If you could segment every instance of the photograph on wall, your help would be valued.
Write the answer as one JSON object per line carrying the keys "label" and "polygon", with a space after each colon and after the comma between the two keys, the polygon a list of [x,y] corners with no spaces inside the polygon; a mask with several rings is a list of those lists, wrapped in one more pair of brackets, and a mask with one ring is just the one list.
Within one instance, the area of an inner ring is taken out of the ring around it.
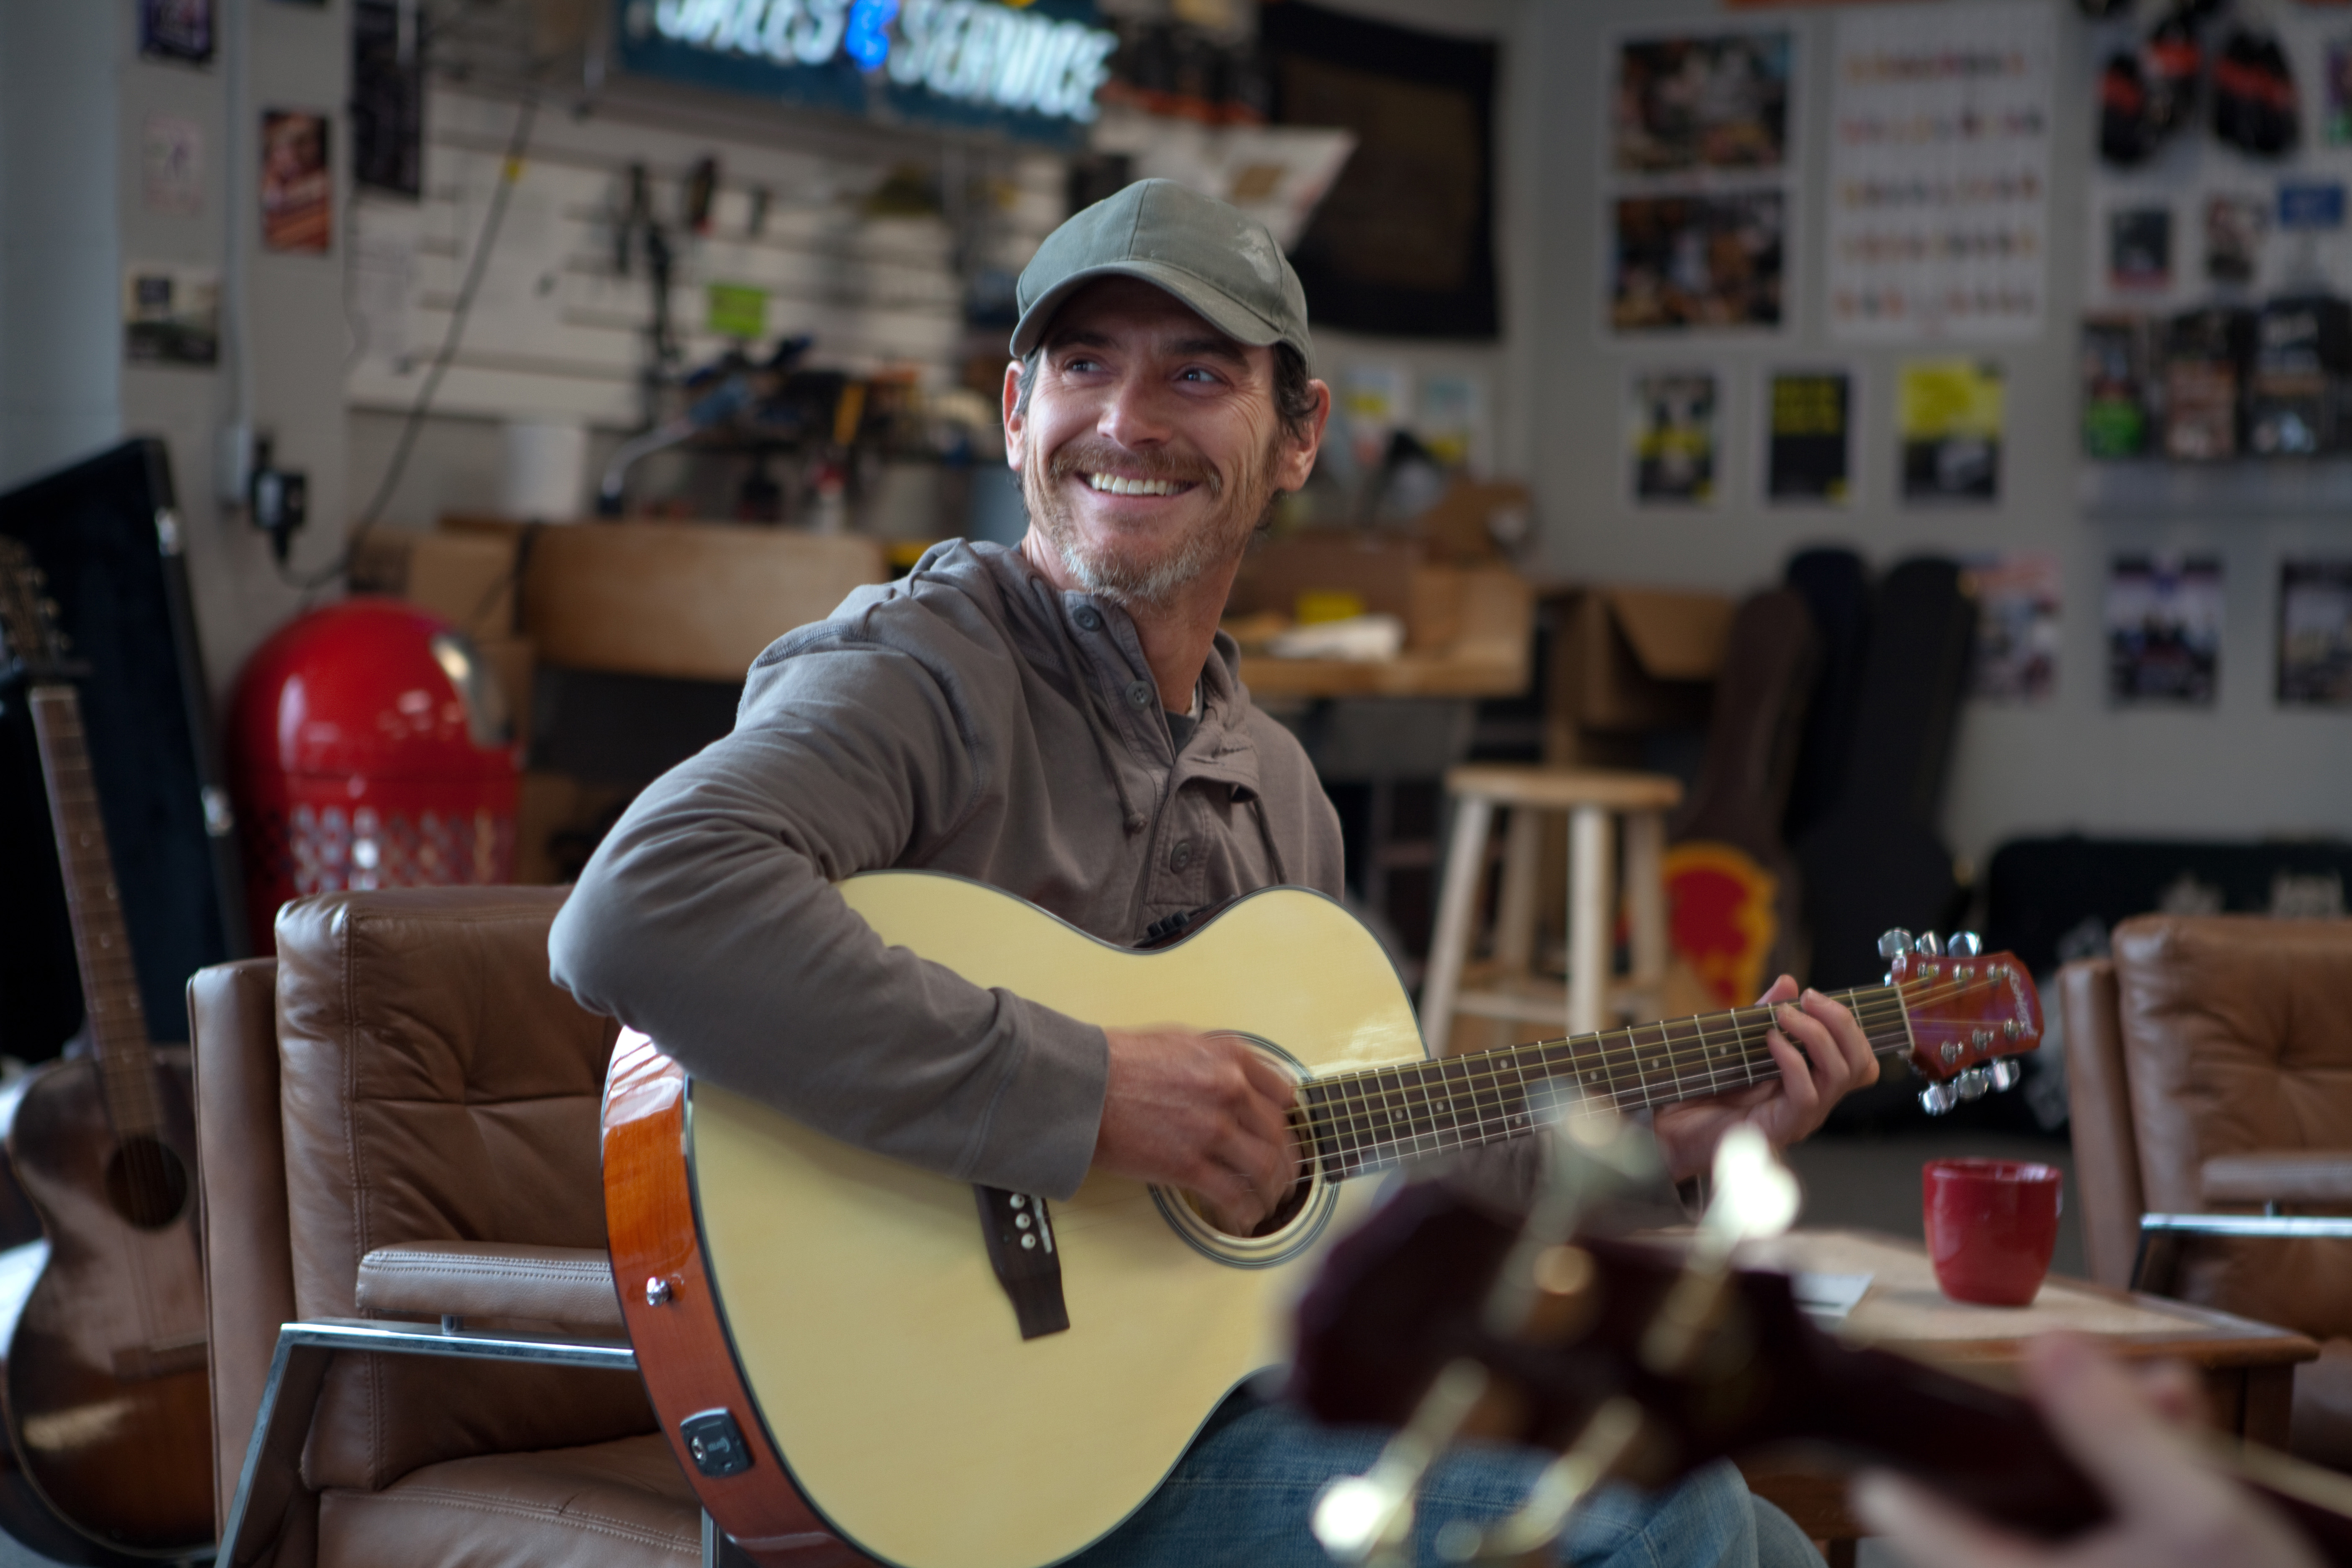
{"label": "photograph on wall", "polygon": [[2285,560],[2281,563],[2275,696],[2280,706],[2352,708],[2352,559]]}
{"label": "photograph on wall", "polygon": [[2105,607],[2109,700],[2119,706],[2210,707],[2216,702],[2222,617],[2223,567],[2219,556],[2129,553],[2112,558]]}
{"label": "photograph on wall", "polygon": [[1718,494],[1720,378],[1713,370],[1641,370],[1629,376],[1626,414],[1632,499],[1637,506],[1711,506]]}
{"label": "photograph on wall", "polygon": [[1792,46],[1790,32],[1778,30],[1628,38],[1619,44],[1611,96],[1612,165],[1625,174],[1679,174],[1703,171],[1778,170],[1787,164]]}
{"label": "photograph on wall", "polygon": [[1846,370],[1771,370],[1765,376],[1765,500],[1769,504],[1843,506],[1852,499],[1855,400],[1853,374]]}
{"label": "photograph on wall", "polygon": [[264,244],[268,250],[321,254],[331,247],[333,195],[326,116],[312,111],[269,110],[262,114],[260,197]]}
{"label": "photograph on wall", "polygon": [[139,0],[139,50],[143,57],[202,63],[211,61],[215,51],[215,21],[214,0]]}
{"label": "photograph on wall", "polygon": [[1895,424],[1899,445],[1902,499],[1910,503],[1990,504],[1999,501],[2005,397],[2003,367],[1998,363],[1965,358],[1906,361],[1897,374]]}
{"label": "photograph on wall", "polygon": [[415,198],[422,190],[424,79],[423,29],[417,6],[396,0],[355,0],[352,19],[351,116],[352,177],[357,185]]}
{"label": "photograph on wall", "polygon": [[180,116],[158,113],[146,116],[142,128],[142,200],[148,210],[185,216],[200,215],[203,207],[204,135],[201,122]]}
{"label": "photograph on wall", "polygon": [[2325,105],[2323,118],[2323,141],[2329,146],[2352,145],[2352,35],[2329,41],[2326,47],[2325,74]]}
{"label": "photograph on wall", "polygon": [[2139,316],[2084,316],[2078,338],[2083,416],[2082,445],[2084,457],[2110,460],[2137,456],[2147,450],[2150,437],[2147,375],[2147,334],[2146,322]]}
{"label": "photograph on wall", "polygon": [[1963,563],[1963,582],[1978,605],[1978,626],[1971,672],[1972,695],[1999,703],[2033,704],[2047,700],[2055,691],[2061,634],[2062,577],[2058,556],[2049,552],[2024,551],[1984,554]]}
{"label": "photograph on wall", "polygon": [[2054,109],[2058,11],[2038,1],[1847,7],[1834,20],[1831,82],[1826,289],[1831,333],[1839,340],[1885,342],[2025,339],[2040,335],[2045,310],[2049,190],[2055,127],[2074,123]]}
{"label": "photograph on wall", "polygon": [[2262,243],[2268,226],[2268,202],[2260,196],[2238,193],[2215,193],[2207,198],[2204,214],[2204,273],[2209,281],[2236,285],[2252,283],[2259,268]]}
{"label": "photograph on wall", "polygon": [[2121,208],[2109,214],[2108,269],[2110,287],[2125,292],[2158,292],[2169,288],[2172,276],[2172,211],[2168,205]]}
{"label": "photograph on wall", "polygon": [[123,280],[124,353],[128,363],[213,366],[218,360],[220,278],[216,270],[170,264],[139,263],[125,267]]}
{"label": "photograph on wall", "polygon": [[1615,200],[1612,239],[1610,323],[1616,331],[1631,333],[1780,329],[1784,320],[1785,199],[1779,190],[1731,194],[1624,196]]}

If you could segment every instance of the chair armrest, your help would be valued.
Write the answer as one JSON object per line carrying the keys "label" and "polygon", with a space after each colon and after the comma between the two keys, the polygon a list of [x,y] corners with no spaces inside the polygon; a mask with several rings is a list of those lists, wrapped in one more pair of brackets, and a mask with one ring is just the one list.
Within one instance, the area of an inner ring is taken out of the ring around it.
{"label": "chair armrest", "polygon": [[375,1249],[363,1256],[357,1271],[356,1303],[362,1311],[472,1319],[515,1319],[548,1321],[625,1335],[625,1327],[615,1291],[608,1253],[603,1250],[459,1242],[399,1244]]}
{"label": "chair armrest", "polygon": [[2352,1151],[2277,1151],[2215,1157],[2206,1162],[2201,1170],[2202,1197],[2210,1203],[2295,1204],[2319,1205],[2352,1205]]}

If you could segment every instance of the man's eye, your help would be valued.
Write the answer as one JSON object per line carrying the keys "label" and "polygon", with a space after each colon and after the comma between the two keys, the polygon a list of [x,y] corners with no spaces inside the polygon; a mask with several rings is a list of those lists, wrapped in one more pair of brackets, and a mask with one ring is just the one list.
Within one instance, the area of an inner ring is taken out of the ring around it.
{"label": "man's eye", "polygon": [[1088,374],[1100,368],[1099,362],[1086,358],[1075,358],[1065,363],[1064,369],[1065,374]]}
{"label": "man's eye", "polygon": [[1203,383],[1213,383],[1216,379],[1214,374],[1203,367],[1195,366],[1187,368],[1180,374],[1181,378]]}

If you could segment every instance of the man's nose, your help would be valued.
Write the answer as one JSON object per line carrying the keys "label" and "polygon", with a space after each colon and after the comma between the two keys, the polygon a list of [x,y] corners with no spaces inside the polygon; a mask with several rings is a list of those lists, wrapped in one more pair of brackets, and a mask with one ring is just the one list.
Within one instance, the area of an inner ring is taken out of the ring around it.
{"label": "man's nose", "polygon": [[1165,395],[1152,376],[1132,374],[1121,377],[1108,391],[1097,419],[1097,434],[1131,451],[1165,443],[1171,434]]}

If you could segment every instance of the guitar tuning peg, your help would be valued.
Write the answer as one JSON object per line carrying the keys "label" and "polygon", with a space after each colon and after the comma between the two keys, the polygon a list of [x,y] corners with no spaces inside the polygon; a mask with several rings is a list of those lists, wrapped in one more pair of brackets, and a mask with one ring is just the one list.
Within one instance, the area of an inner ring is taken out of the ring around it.
{"label": "guitar tuning peg", "polygon": [[1912,942],[1911,933],[1901,928],[1890,928],[1877,941],[1877,952],[1881,957],[1890,962],[1910,949]]}
{"label": "guitar tuning peg", "polygon": [[1954,956],[1973,957],[1980,955],[1983,950],[1983,944],[1977,933],[1964,931],[1954,932],[1947,946],[1947,952]]}
{"label": "guitar tuning peg", "polygon": [[1914,952],[1920,956],[1938,956],[1944,952],[1937,934],[1931,931],[1921,934],[1914,942]]}

